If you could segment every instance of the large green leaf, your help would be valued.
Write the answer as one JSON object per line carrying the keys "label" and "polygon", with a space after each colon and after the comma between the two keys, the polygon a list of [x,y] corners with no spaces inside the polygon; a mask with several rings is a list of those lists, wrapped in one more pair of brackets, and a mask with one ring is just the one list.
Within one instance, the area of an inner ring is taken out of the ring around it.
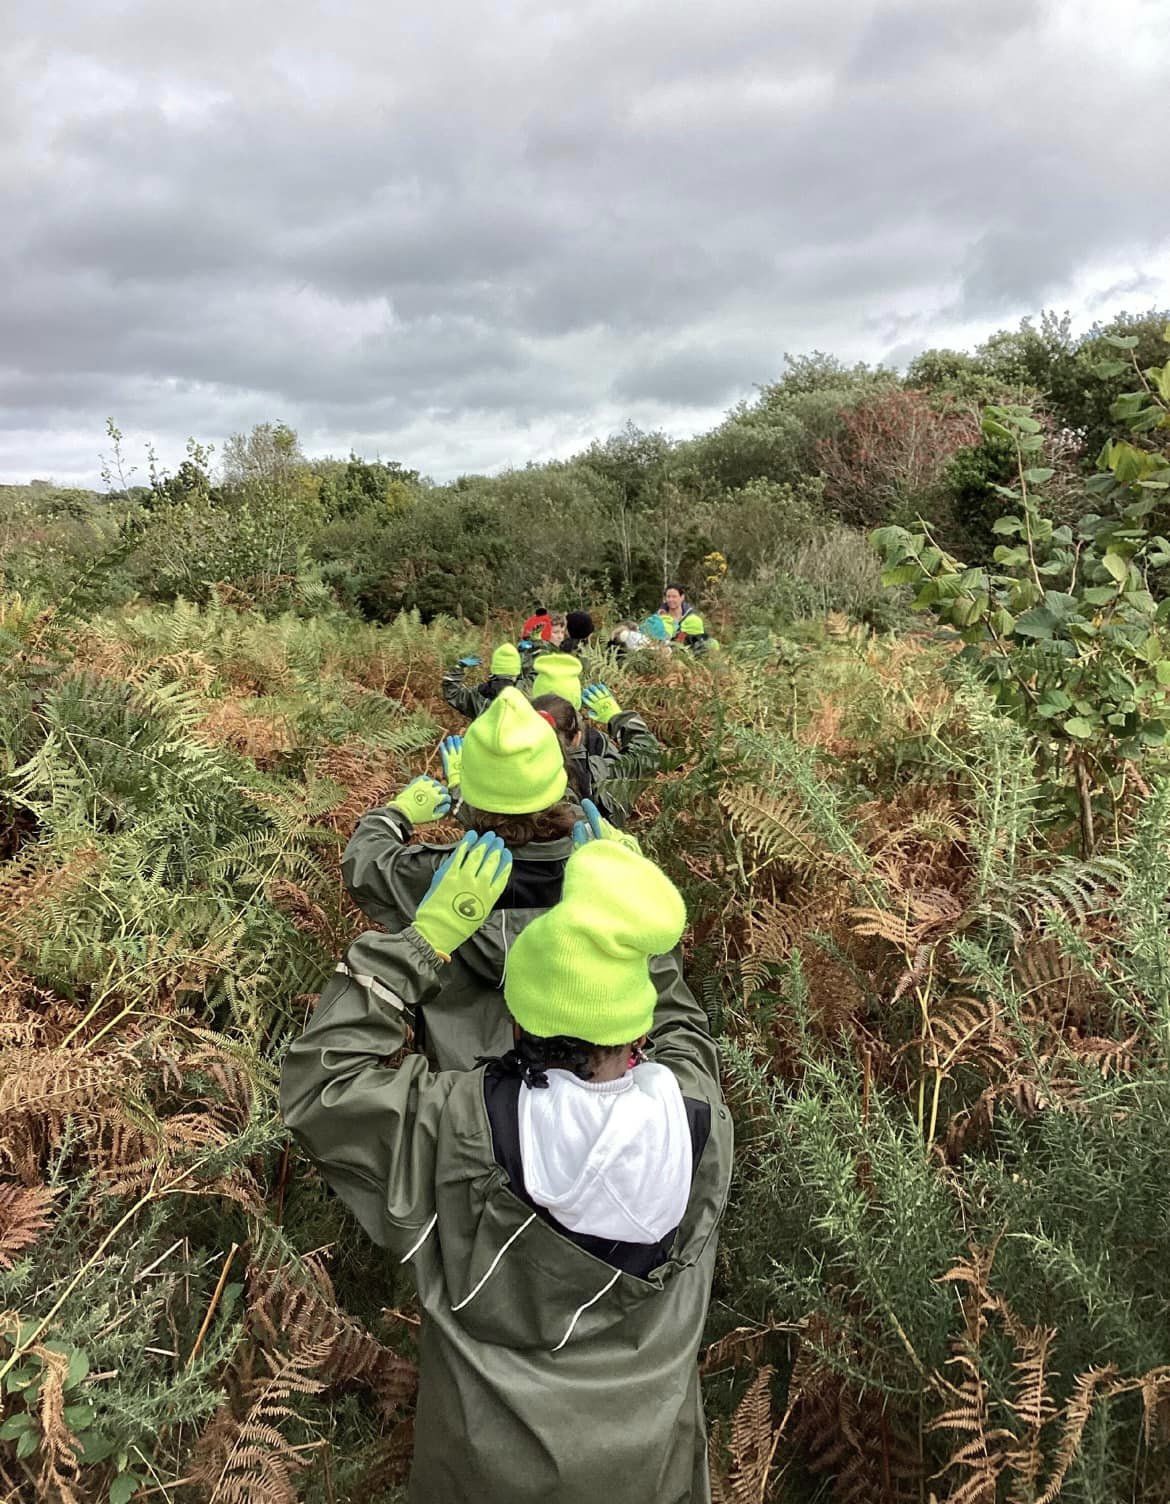
{"label": "large green leaf", "polygon": [[1026,546],[1020,545],[1012,547],[1000,545],[993,550],[993,561],[1009,568],[1021,567],[1026,565],[1029,560],[1029,552]]}
{"label": "large green leaf", "polygon": [[1080,602],[1077,597],[1068,593],[1049,590],[1044,593],[1044,604],[1058,620],[1064,620],[1076,616],[1080,610]]}
{"label": "large green leaf", "polygon": [[109,1504],[128,1504],[131,1499],[140,1486],[142,1479],[131,1473],[120,1473],[111,1484],[109,1492]]}
{"label": "large green leaf", "polygon": [[1017,636],[1029,637],[1039,639],[1049,639],[1053,637],[1057,620],[1047,606],[1039,606],[1025,612],[1016,619],[1015,632]]}

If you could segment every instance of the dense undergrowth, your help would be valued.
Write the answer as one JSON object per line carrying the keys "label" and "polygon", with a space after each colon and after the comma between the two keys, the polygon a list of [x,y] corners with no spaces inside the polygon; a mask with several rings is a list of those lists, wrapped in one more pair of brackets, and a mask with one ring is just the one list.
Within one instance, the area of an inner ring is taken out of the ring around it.
{"label": "dense undergrowth", "polygon": [[[743,1500],[1151,1501],[1166,1498],[1170,1225],[1165,1188],[1170,1105],[1169,789],[1152,766],[1132,775],[1093,857],[1081,856],[1066,810],[1023,727],[1002,715],[943,640],[876,636],[833,616],[781,642],[758,630],[708,661],[634,661],[608,675],[623,702],[642,709],[670,749],[667,772],[639,792],[635,828],[684,889],[691,913],[688,972],[722,1038],[740,1145],[704,1360],[719,1497]],[[449,717],[437,694],[441,667],[480,634],[404,615],[380,629],[336,611],[265,617],[218,594],[206,605],[140,605],[82,618],[4,597],[0,700],[0,1480],[12,1500],[392,1501],[409,1457],[415,1320],[408,1290],[285,1145],[273,1097],[279,1058],[345,941],[362,926],[339,884],[339,849],[359,813],[425,766]]]}

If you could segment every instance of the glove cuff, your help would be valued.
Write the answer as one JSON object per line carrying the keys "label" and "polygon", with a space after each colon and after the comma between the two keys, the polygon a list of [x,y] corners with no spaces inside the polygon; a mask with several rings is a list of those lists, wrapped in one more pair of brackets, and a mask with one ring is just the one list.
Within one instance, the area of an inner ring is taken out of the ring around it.
{"label": "glove cuff", "polygon": [[412,830],[415,828],[415,821],[412,813],[401,800],[403,796],[400,794],[393,799],[389,801],[386,807],[395,811],[406,819]]}
{"label": "glove cuff", "polygon": [[442,963],[450,963],[451,954],[443,950],[428,937],[425,916],[420,924],[417,915],[415,921],[401,932],[415,950],[421,954],[421,958],[433,964],[436,960]]}

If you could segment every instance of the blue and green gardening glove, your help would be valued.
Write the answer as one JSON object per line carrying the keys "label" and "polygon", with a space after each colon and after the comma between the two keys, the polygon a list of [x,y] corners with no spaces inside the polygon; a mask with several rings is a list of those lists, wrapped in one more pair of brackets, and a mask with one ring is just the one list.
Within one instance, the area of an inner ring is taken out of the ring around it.
{"label": "blue and green gardening glove", "polygon": [[621,713],[621,707],[612,693],[604,683],[596,683],[586,686],[582,691],[582,705],[599,725],[605,726],[617,715]]}
{"label": "blue and green gardening glove", "polygon": [[452,805],[450,793],[444,784],[426,774],[413,779],[387,806],[396,809],[405,815],[413,826],[430,823],[441,818],[450,812]]}
{"label": "blue and green gardening glove", "polygon": [[463,749],[463,736],[449,735],[440,742],[439,749],[444,775],[444,780],[449,789],[453,791],[458,789],[461,783],[461,772]]}
{"label": "blue and green gardening glove", "polygon": [[593,801],[585,798],[581,804],[583,818],[575,822],[572,832],[573,847],[582,846],[596,840],[610,841],[640,855],[642,850],[636,838],[620,830],[604,818]]}
{"label": "blue and green gardening glove", "polygon": [[430,887],[418,907],[412,928],[440,956],[448,960],[457,947],[478,931],[505,890],[511,873],[512,855],[501,838],[490,832],[480,835],[470,831],[436,871]]}

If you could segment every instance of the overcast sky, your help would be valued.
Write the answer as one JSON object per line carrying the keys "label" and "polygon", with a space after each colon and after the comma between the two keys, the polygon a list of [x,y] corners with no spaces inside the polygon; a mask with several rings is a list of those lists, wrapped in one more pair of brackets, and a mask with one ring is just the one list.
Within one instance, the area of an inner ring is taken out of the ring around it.
{"label": "overcast sky", "polygon": [[7,0],[0,38],[0,479],[96,480],[106,414],[116,417],[134,451],[150,439],[173,464],[188,433],[209,441],[270,418],[292,423],[309,452],[392,456],[439,478],[572,451],[630,418],[681,435],[709,425],[734,400],[781,373],[784,353],[813,350],[900,364],[928,344],[966,344],[1043,306],[1071,309],[1078,322],[1170,300],[1170,157],[1164,146],[1170,66],[1170,0],[879,0],[568,0],[433,0],[408,7],[388,0]]}

